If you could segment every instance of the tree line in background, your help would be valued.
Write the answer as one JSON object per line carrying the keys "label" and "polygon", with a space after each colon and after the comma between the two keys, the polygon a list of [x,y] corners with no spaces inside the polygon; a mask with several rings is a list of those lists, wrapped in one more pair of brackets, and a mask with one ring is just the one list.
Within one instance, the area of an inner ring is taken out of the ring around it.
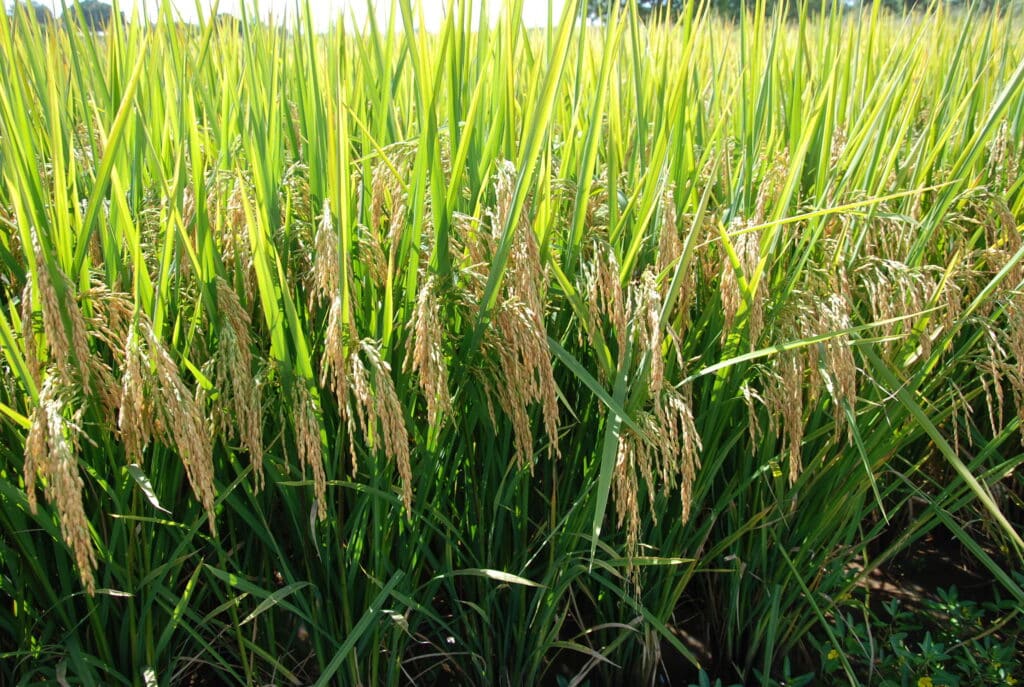
{"label": "tree line in background", "polygon": [[[86,0],[76,5],[69,5],[66,11],[73,22],[93,31],[105,31],[115,17],[121,24],[125,24],[127,20],[123,11],[115,13],[112,5],[98,0]],[[21,0],[16,0],[8,7],[8,15],[12,16],[22,8],[40,25],[56,24],[58,20],[53,14],[50,8],[38,2],[25,2]],[[231,14],[222,12],[216,15],[215,22],[221,26],[226,26],[241,32],[241,19]],[[194,30],[196,25],[188,25]]]}
{"label": "tree line in background", "polygon": [[[635,2],[638,15],[646,21],[661,18],[675,19],[688,7],[699,5],[691,0],[587,0],[586,11],[588,18],[598,20],[606,18],[615,5],[625,7],[631,2]],[[92,30],[105,30],[114,16],[114,10],[110,4],[96,0],[85,0],[77,5],[69,8],[74,15],[79,13],[82,25]],[[745,7],[753,7],[755,2],[751,0],[706,0],[715,11],[736,18]],[[13,13],[19,5],[24,5],[39,24],[53,23],[55,19],[49,7],[37,2],[16,2],[9,10],[9,15]],[[807,0],[809,8],[815,11],[829,9],[835,4],[842,8],[853,9],[871,0]],[[907,11],[928,6],[931,0],[882,0],[883,6],[896,11]],[[770,13],[783,6],[789,14],[796,15],[801,3],[784,0],[762,0]],[[988,8],[1002,3],[998,0],[976,0]],[[966,5],[970,0],[938,0],[951,5]],[[121,23],[126,20],[123,12],[118,12]]]}
{"label": "tree line in background", "polygon": [[[115,16],[113,8],[110,4],[94,0],[85,0],[76,6],[72,5],[68,7],[68,11],[85,27],[92,30],[103,31],[111,22]],[[23,3],[15,2],[7,13],[12,14],[23,5],[39,24],[48,24],[54,22],[55,18],[50,8],[38,2]],[[123,24],[125,20],[123,12],[118,12],[117,17]]]}
{"label": "tree line in background", "polygon": [[[638,15],[642,20],[674,19],[681,15],[688,7],[693,8],[701,5],[701,1],[685,0],[587,0],[587,14],[590,19],[599,20],[607,17],[617,3],[621,7],[627,7],[631,2],[635,2]],[[968,5],[973,0],[882,0],[882,5],[889,10],[900,12],[926,8],[935,1],[951,5]],[[713,10],[730,17],[738,17],[744,9],[750,9],[758,5],[757,0],[705,0]],[[870,5],[872,0],[806,0],[808,9],[815,12],[829,10],[835,7],[842,9],[854,9],[866,5]],[[781,9],[791,16],[797,16],[802,5],[799,0],[761,0],[769,14]],[[974,0],[975,4],[988,8],[1011,5],[1014,0]]]}

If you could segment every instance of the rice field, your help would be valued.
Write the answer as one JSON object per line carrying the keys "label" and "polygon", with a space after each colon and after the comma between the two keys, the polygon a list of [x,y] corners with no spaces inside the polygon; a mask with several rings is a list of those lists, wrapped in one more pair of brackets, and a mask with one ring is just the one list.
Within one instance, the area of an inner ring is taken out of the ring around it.
{"label": "rice field", "polygon": [[[864,585],[872,574],[942,531],[959,561],[1015,606],[1024,603],[1022,441],[1024,410],[1024,47],[1018,13],[944,9],[894,16],[877,3],[862,10],[765,14],[760,6],[730,22],[694,3],[671,25],[644,24],[629,5],[598,27],[574,21],[585,9],[572,1],[549,30],[526,30],[513,1],[496,22],[455,0],[437,33],[416,32],[420,7],[396,0],[387,22],[315,34],[308,8],[289,26],[215,22],[178,26],[166,4],[156,25],[113,24],[101,35],[16,14],[0,18],[0,683],[80,685],[688,684],[699,672],[749,684],[790,684],[788,670],[816,673],[826,652],[835,684],[873,684],[870,642],[838,653],[844,619],[871,606]],[[1000,685],[1024,678],[1015,662]]]}

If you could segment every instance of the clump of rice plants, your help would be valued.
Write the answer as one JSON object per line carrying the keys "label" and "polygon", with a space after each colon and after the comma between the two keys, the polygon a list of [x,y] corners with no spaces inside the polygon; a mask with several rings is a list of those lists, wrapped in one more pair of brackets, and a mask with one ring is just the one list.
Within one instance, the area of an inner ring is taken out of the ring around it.
{"label": "clump of rice plants", "polygon": [[[579,22],[583,2],[570,2],[548,30],[525,29],[515,2],[495,18],[454,0],[437,32],[418,31],[420,7],[396,0],[386,18],[316,34],[308,7],[286,26],[208,21],[182,28],[165,4],[155,25],[115,22],[97,36],[66,20],[39,26],[23,11],[0,19],[0,435],[0,679],[6,684],[391,684],[686,683],[703,675],[750,681],[820,669],[820,647],[840,647],[836,622],[873,571],[940,527],[1003,597],[1024,601],[1018,578],[1005,571],[1021,563],[1021,421],[1024,416],[1024,175],[1024,49],[1013,13],[935,10],[908,19],[887,14],[879,3],[857,12],[748,13],[726,21],[694,2],[670,24],[645,24],[628,4],[598,27]],[[829,677],[859,684],[864,661],[845,652],[828,665]]]}

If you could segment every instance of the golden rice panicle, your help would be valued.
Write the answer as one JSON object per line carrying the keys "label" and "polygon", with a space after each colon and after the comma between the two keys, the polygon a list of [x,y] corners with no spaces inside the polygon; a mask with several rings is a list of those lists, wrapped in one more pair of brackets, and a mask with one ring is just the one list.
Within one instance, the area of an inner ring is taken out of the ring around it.
{"label": "golden rice panicle", "polygon": [[[924,312],[935,287],[935,282],[926,268],[915,268],[897,260],[869,257],[862,260],[854,271],[874,321],[879,323],[882,334],[893,339],[886,345],[886,351],[890,356],[910,334],[915,316]],[[926,336],[921,336],[921,344],[927,348],[929,342]]]}
{"label": "golden rice panicle", "polygon": [[[282,193],[287,199],[290,206],[292,220],[298,219],[306,224],[305,218],[311,218],[314,212],[312,195],[309,180],[309,169],[307,164],[299,159],[286,166],[282,180]],[[286,203],[282,203],[280,210],[280,222],[283,227],[288,219]]]}
{"label": "golden rice panicle", "polygon": [[116,378],[113,370],[97,355],[91,355],[88,361],[89,372],[93,382],[93,388],[105,421],[109,427],[116,427],[118,420],[118,416],[122,401],[121,396],[122,388],[120,383]]}
{"label": "golden rice panicle", "polygon": [[378,287],[383,288],[388,278],[388,260],[384,253],[380,237],[376,230],[371,229],[363,225],[357,225],[356,230],[356,243],[358,251],[359,261],[367,268],[370,278]]}
{"label": "golden rice panicle", "polygon": [[[1018,282],[1017,290],[1009,296],[1009,301],[1006,311],[1006,322],[1004,334],[1008,356],[1005,363],[1006,375],[1009,380],[1019,418],[1024,422],[1024,292],[1020,291],[1024,286]],[[1024,444],[1024,433],[1021,433],[1021,443]]]}
{"label": "golden rice panicle", "polygon": [[[650,514],[656,524],[655,495],[658,488],[666,495],[678,485],[680,493],[682,522],[687,522],[692,508],[692,493],[702,445],[695,423],[688,389],[680,391],[665,382],[664,363],[662,348],[664,336],[661,320],[661,297],[653,270],[648,269],[629,290],[630,336],[633,349],[650,365],[648,392],[652,410],[638,412],[636,418],[644,430],[642,437],[630,429],[625,429],[620,437],[613,489],[619,527],[626,523],[627,549],[630,558],[638,554],[640,520],[638,492],[642,485],[647,491]],[[681,370],[686,367],[680,357],[679,362]]]}
{"label": "golden rice panicle", "polygon": [[329,199],[325,198],[322,210],[322,216],[317,229],[314,242],[315,257],[313,268],[314,287],[311,292],[311,300],[315,297],[330,300],[339,292],[340,284],[341,262],[339,251],[339,237],[334,226]]}
{"label": "golden rice panicle", "polygon": [[640,281],[629,288],[628,309],[631,314],[630,332],[637,350],[649,359],[649,393],[651,397],[657,397],[664,386],[664,358],[662,352],[663,333],[661,323],[661,296],[656,285],[656,277],[651,270],[647,268],[641,276]]}
{"label": "golden rice panicle", "polygon": [[529,360],[536,357],[534,342],[529,330],[530,324],[524,307],[520,304],[506,301],[494,312],[491,326],[484,338],[484,348],[495,355],[499,361],[493,373],[505,376],[496,380],[494,390],[500,407],[509,419],[513,429],[514,456],[517,464],[533,466],[533,433],[528,411],[529,405],[533,399],[536,381]]}
{"label": "golden rice panicle", "polygon": [[[47,265],[41,261],[35,274],[37,290],[33,289],[33,295],[41,310],[43,329],[50,358],[54,361],[58,371],[69,381],[74,378],[72,370],[72,349],[61,314],[62,309],[55,289],[51,281]],[[43,255],[35,230],[31,233],[34,252],[38,257]]]}
{"label": "golden rice panicle", "polygon": [[297,380],[294,390],[294,420],[297,449],[301,471],[305,476],[307,466],[312,474],[318,519],[322,522],[327,518],[326,489],[326,478],[323,459],[319,415],[315,399],[303,381]]}
{"label": "golden rice panicle", "polygon": [[610,186],[607,174],[607,169],[602,169],[594,180],[591,189],[591,193],[587,204],[585,225],[590,232],[603,234],[607,235],[610,218],[610,197],[613,190]]}
{"label": "golden rice panicle", "polygon": [[980,323],[984,337],[987,354],[979,366],[983,374],[978,375],[984,392],[990,425],[993,435],[997,435],[1004,429],[1004,413],[1005,401],[1003,385],[1008,354],[1002,343],[1002,335],[993,322],[986,320]]}
{"label": "golden rice panicle", "polygon": [[[85,332],[98,345],[103,344],[108,350],[116,365],[121,365],[133,304],[126,294],[110,290],[105,284],[95,283],[81,293],[79,299],[81,304],[77,312],[81,319],[73,326]],[[121,402],[122,387],[113,370],[98,352],[89,352],[85,362],[92,383],[91,390],[99,402],[101,411],[109,426],[116,426]],[[78,319],[72,311],[72,319]],[[88,309],[81,307],[89,303]]]}
{"label": "golden rice panicle", "polygon": [[129,294],[112,290],[102,283],[94,281],[86,292],[82,293],[82,298],[90,302],[92,315],[86,320],[90,336],[105,345],[119,366],[122,362],[122,356],[134,313],[134,300]]}
{"label": "golden rice panicle", "polygon": [[668,387],[658,401],[655,410],[655,416],[661,439],[660,455],[661,481],[666,491],[674,484],[678,475],[681,509],[681,519],[684,524],[689,520],[693,499],[693,487],[700,464],[701,439],[696,428],[690,395],[672,388]]}
{"label": "golden rice panicle", "polygon": [[[251,248],[248,225],[245,213],[245,199],[253,195],[248,183],[243,178],[235,177],[232,181],[231,189],[225,208],[225,221],[222,229],[224,235],[220,237],[222,258],[228,271],[239,275],[245,302],[253,304],[256,288],[256,279]],[[208,201],[211,210],[217,207],[218,195],[216,191]]]}
{"label": "golden rice panicle", "polygon": [[[68,384],[76,383],[86,390],[91,389],[94,373],[100,374],[98,389],[103,406],[111,416],[118,403],[112,376],[102,361],[94,357],[89,347],[86,321],[78,302],[73,284],[57,267],[53,276],[47,264],[39,264],[37,271],[37,283],[43,326],[49,352],[58,372]],[[60,303],[51,277],[59,278],[64,294],[64,302]],[[33,229],[32,240],[36,255],[42,255],[37,234]]]}
{"label": "golden rice panicle", "polygon": [[77,464],[77,419],[67,420],[68,405],[59,386],[61,379],[59,374],[49,374],[41,389],[37,406],[33,411],[25,448],[25,478],[28,501],[31,511],[36,512],[35,486],[37,473],[46,480],[46,500],[57,509],[60,522],[62,537],[73,553],[84,586],[90,596],[95,593],[94,573],[98,565],[82,497],[84,486]]}
{"label": "golden rice panicle", "polygon": [[[513,230],[514,238],[507,266],[506,287],[512,296],[522,301],[538,321],[542,322],[544,307],[543,297],[548,285],[548,275],[540,257],[540,250],[535,233],[528,220],[528,213],[524,210]],[[513,165],[507,161],[500,161],[496,175],[496,206],[491,213],[492,238],[497,241],[512,209],[517,174]]]}
{"label": "golden rice panicle", "polygon": [[838,442],[845,428],[848,441],[852,439],[853,427],[849,425],[844,407],[854,410],[856,406],[858,371],[853,353],[853,344],[848,332],[853,326],[850,293],[844,272],[840,271],[833,275],[813,274],[808,291],[796,291],[790,306],[789,330],[794,331],[796,338],[829,337],[823,341],[806,347],[803,354],[806,369],[810,371],[805,387],[807,405],[816,403],[823,388],[828,392],[834,408],[835,438]]}
{"label": "golden rice panicle", "polygon": [[769,412],[769,431],[775,433],[782,429],[783,451],[788,454],[790,485],[794,484],[802,471],[802,445],[804,429],[803,417],[804,395],[803,387],[805,363],[799,350],[786,350],[778,353],[773,360],[773,370],[768,378],[764,395]]}
{"label": "golden rice panicle", "polygon": [[749,439],[751,445],[756,445],[763,434],[758,412],[758,403],[762,407],[767,407],[767,403],[761,393],[749,383],[745,383],[740,387],[740,392],[747,410],[747,418],[748,422],[747,426]]}
{"label": "golden rice panicle", "polygon": [[[679,235],[679,229],[673,188],[669,187],[661,197],[661,224],[657,256],[656,269],[659,275],[663,274],[681,257],[684,247]],[[668,287],[667,279],[663,284],[663,297]]]}
{"label": "golden rice panicle", "polygon": [[835,406],[836,432],[837,439],[845,427],[848,440],[853,440],[853,427],[846,421],[847,415],[841,408],[848,407],[852,413],[856,406],[857,396],[857,376],[858,372],[853,352],[853,345],[849,335],[844,332],[852,328],[851,310],[849,302],[840,294],[834,294],[822,300],[819,305],[819,320],[822,325],[835,335],[825,343],[825,359],[824,370],[830,379],[826,385]]}
{"label": "golden rice panicle", "polygon": [[[628,333],[625,291],[619,277],[620,268],[612,247],[605,241],[594,237],[591,243],[589,254],[581,265],[581,272],[584,282],[580,292],[586,293],[591,327],[601,328],[605,317],[609,322],[615,335],[620,357],[625,353]],[[594,346],[598,345],[597,340],[591,340]]]}
{"label": "golden rice panicle", "polygon": [[[31,513],[35,514],[37,510],[36,482],[38,473],[45,473],[49,464],[50,448],[49,438],[51,433],[48,424],[48,412],[44,405],[41,391],[37,406],[33,409],[30,419],[30,427],[26,438],[25,447],[24,475],[27,501]],[[47,378],[47,385],[52,385],[52,381]]]}
{"label": "golden rice panicle", "polygon": [[655,525],[658,521],[655,499],[660,484],[662,494],[667,494],[679,484],[682,523],[688,522],[691,513],[696,472],[700,465],[699,454],[701,443],[695,427],[689,399],[683,394],[669,388],[658,401],[654,413],[640,411],[634,417],[644,431],[643,437],[631,429],[625,428],[620,436],[612,482],[612,495],[617,515],[617,527],[626,527],[626,552],[630,562],[628,569],[634,576],[638,570],[631,560],[639,555],[639,535],[642,520],[639,501],[641,489],[646,489],[650,517]]}
{"label": "golden rice panicle", "polygon": [[[416,144],[400,142],[383,147],[381,157],[373,166],[370,183],[370,212],[371,228],[375,230],[383,229],[384,222],[388,221],[391,228],[397,230],[405,223],[406,194],[403,179],[409,179],[417,150]],[[392,240],[397,236],[391,235]]]}
{"label": "golden rice panicle", "polygon": [[405,369],[411,369],[416,375],[426,401],[428,426],[437,429],[452,412],[452,400],[448,385],[448,368],[444,353],[438,292],[439,286],[436,275],[428,274],[420,289],[409,327],[413,340],[404,362]]}
{"label": "golden rice panicle", "polygon": [[461,295],[466,301],[462,305],[468,309],[477,308],[471,313],[475,316],[479,313],[479,300],[483,295],[495,246],[491,233],[482,230],[482,222],[477,218],[456,212],[453,216],[449,245],[453,263],[458,266],[458,272],[463,288]]}
{"label": "golden rice panicle", "polygon": [[372,394],[371,383],[368,370],[358,354],[353,352],[346,360],[349,365],[346,383],[351,392],[343,400],[339,400],[342,419],[346,421],[349,435],[349,447],[353,473],[358,472],[358,464],[355,437],[358,431],[367,439],[368,443],[373,444],[375,427],[371,416]]}
{"label": "golden rice panicle", "polygon": [[526,304],[514,299],[507,299],[495,310],[491,325],[484,335],[484,347],[496,357],[499,364],[495,372],[499,377],[497,392],[498,401],[512,422],[517,445],[516,456],[518,465],[532,464],[532,449],[533,437],[526,408],[533,403],[540,403],[545,431],[549,439],[548,448],[549,458],[560,455],[558,444],[559,423],[557,394],[545,328]]}
{"label": "golden rice panicle", "polygon": [[[558,443],[559,420],[557,392],[544,320],[544,294],[547,287],[547,273],[541,261],[537,238],[524,213],[509,231],[513,232],[501,301],[497,305],[484,336],[484,348],[497,356],[499,363],[498,374],[503,375],[503,384],[498,384],[498,401],[513,422],[517,463],[532,465],[532,449],[533,437],[526,409],[532,402],[541,405],[545,434],[549,437],[548,457],[560,455]],[[497,244],[509,219],[513,204],[516,173],[512,163],[501,161],[495,176],[496,204],[490,215],[492,240]]]}
{"label": "golden rice panicle", "polygon": [[[388,265],[393,266],[397,264],[397,254],[400,246],[403,233],[409,224],[407,220],[407,208],[404,197],[396,202],[391,212],[387,234],[388,250]],[[432,227],[431,210],[429,204],[424,208],[423,231],[430,232]]]}
{"label": "golden rice panicle", "polygon": [[193,492],[207,514],[211,532],[216,533],[214,506],[215,493],[212,440],[200,403],[180,377],[177,366],[164,346],[158,340],[147,319],[141,316],[129,332],[125,354],[125,367],[122,379],[122,403],[119,419],[120,432],[128,460],[142,461],[142,454],[152,437],[169,446],[173,446],[181,460]]}
{"label": "golden rice panicle", "polygon": [[146,352],[144,343],[137,326],[129,328],[124,356],[124,370],[122,376],[122,402],[118,422],[121,440],[125,447],[127,461],[141,463],[143,452],[150,441],[152,422],[155,418],[150,403],[151,396],[148,388],[151,379],[150,362]]}
{"label": "golden rice panicle", "polygon": [[347,408],[349,391],[348,362],[350,337],[342,321],[343,302],[341,296],[337,294],[333,298],[329,313],[321,364],[321,384],[329,386],[336,396],[343,421],[347,419]]}
{"label": "golden rice panicle", "polygon": [[[364,340],[361,344],[361,350],[366,357],[371,375],[372,389],[370,396],[359,399],[360,403],[365,405],[368,418],[374,427],[379,427],[384,453],[397,467],[401,481],[402,496],[406,514],[411,518],[412,490],[412,476],[408,433],[405,425],[403,411],[391,374],[390,364],[381,357],[379,349],[372,341]],[[365,387],[362,392],[367,393]]]}
{"label": "golden rice panicle", "polygon": [[[755,349],[760,341],[764,326],[764,310],[768,287],[764,272],[757,276],[757,281],[750,296],[748,316],[748,335],[751,350]],[[760,232],[751,231],[743,235],[737,246],[745,275],[750,289],[750,281],[755,278],[761,257],[760,248]]]}
{"label": "golden rice panicle", "polygon": [[1021,156],[1014,143],[1009,121],[1004,119],[1001,124],[997,133],[989,145],[988,163],[989,171],[988,176],[992,181],[994,189],[1007,189],[1013,186],[1020,177],[1021,169]]}
{"label": "golden rice panicle", "polygon": [[[1008,375],[1013,391],[1018,417],[1024,424],[1024,361],[1024,334],[1022,330],[1024,326],[1024,318],[1019,312],[1013,316],[1016,321],[1011,327],[1008,334],[1010,340],[1009,343],[1014,360]],[[1021,435],[1021,442],[1024,446],[1024,435]]]}
{"label": "golden rice panicle", "polygon": [[253,359],[252,354],[251,321],[249,315],[242,306],[237,294],[226,281],[218,277],[215,282],[219,309],[223,320],[217,358],[217,385],[234,415],[240,439],[250,456],[257,492],[264,484],[263,467],[262,406],[261,387],[252,372]]}
{"label": "golden rice panicle", "polygon": [[919,219],[922,194],[917,194],[912,202],[914,206],[908,213],[913,219],[909,220],[897,217],[898,213],[894,210],[891,215],[883,217],[878,215],[887,210],[883,205],[872,219],[866,230],[863,245],[863,251],[866,257],[886,261],[903,262],[909,253],[917,231],[913,223]]}
{"label": "golden rice panicle", "polygon": [[[369,187],[369,233],[378,244],[383,252],[384,247],[376,237],[384,236],[388,245],[386,264],[392,270],[397,263],[397,254],[405,231],[410,225],[408,218],[408,195],[405,180],[410,179],[418,148],[417,144],[401,142],[385,146],[378,161],[373,166]],[[427,232],[432,223],[429,201],[424,209],[423,226]],[[374,270],[379,264],[379,259],[373,247],[369,247],[369,257],[375,265]]]}
{"label": "golden rice panicle", "polygon": [[216,533],[214,505],[215,494],[212,441],[200,404],[181,379],[177,366],[164,346],[157,339],[150,325],[144,321],[139,325],[145,338],[154,376],[152,385],[158,394],[153,409],[162,416],[156,427],[163,427],[163,442],[175,447],[183,465],[194,494],[207,513],[211,533]]}
{"label": "golden rice panicle", "polygon": [[[728,252],[723,248],[721,252],[721,264],[717,267],[720,274],[719,288],[723,314],[723,322],[721,335],[723,344],[731,333],[742,302],[742,294],[739,276],[740,267],[734,265]],[[744,226],[743,222],[737,218],[730,225],[730,229],[735,229]]]}
{"label": "golden rice panicle", "polygon": [[[776,200],[788,175],[790,163],[790,159],[787,151],[783,150],[778,153],[765,174],[760,184],[755,202],[755,208],[749,226],[762,224],[766,220],[768,205],[770,201]],[[761,162],[766,164],[767,160],[762,158]]]}
{"label": "golden rice panicle", "polygon": [[[525,219],[520,219],[505,238],[511,242],[501,294],[491,313],[481,341],[484,365],[473,370],[484,392],[490,418],[494,424],[494,400],[504,412],[513,428],[514,457],[518,465],[533,465],[534,436],[529,413],[530,404],[537,403],[541,406],[544,428],[550,440],[548,448],[549,456],[559,456],[557,395],[543,317],[543,297],[546,281],[534,232]],[[502,162],[495,177],[496,205],[488,212],[490,231],[484,231],[477,221],[459,215],[453,225],[453,262],[457,265],[458,284],[457,299],[468,321],[478,320],[492,257],[511,212],[515,173],[511,164]]]}
{"label": "golden rice panicle", "polygon": [[[734,323],[744,299],[744,287],[742,282],[746,282],[746,290],[749,291],[751,281],[755,276],[760,259],[760,231],[749,229],[754,224],[736,219],[730,226],[730,233],[738,232],[731,240],[739,263],[738,267],[734,265],[727,252],[723,251],[720,287],[724,316],[722,335],[724,341],[732,331]],[[756,347],[764,328],[764,305],[767,289],[763,279],[758,279],[758,283],[749,297],[749,301],[747,305],[748,333],[751,349]]]}
{"label": "golden rice panicle", "polygon": [[[682,222],[676,212],[673,188],[668,188],[662,199],[662,221],[656,265],[656,271],[661,279],[660,294],[663,299],[667,297],[672,283],[674,270],[681,267],[677,264],[683,257],[684,244],[680,236]],[[677,335],[683,336],[690,323],[690,311],[696,295],[697,287],[697,274],[693,264],[688,264],[681,277],[674,306]],[[699,227],[692,227],[690,231],[697,231]]]}
{"label": "golden rice panicle", "polygon": [[632,574],[636,572],[631,560],[639,554],[639,534],[641,520],[639,506],[640,485],[638,471],[642,470],[641,465],[649,465],[646,446],[642,440],[634,434],[632,430],[626,429],[620,436],[611,488],[612,496],[617,516],[617,526],[620,530],[626,525],[626,552],[629,563],[628,571]]}

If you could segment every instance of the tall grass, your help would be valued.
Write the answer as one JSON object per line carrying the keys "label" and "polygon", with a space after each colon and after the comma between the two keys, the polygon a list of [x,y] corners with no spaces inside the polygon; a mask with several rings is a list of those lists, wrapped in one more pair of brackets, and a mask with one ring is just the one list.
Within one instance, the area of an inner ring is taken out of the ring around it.
{"label": "tall grass", "polygon": [[1020,421],[1024,413],[1024,243],[1021,239],[1024,51],[1013,14],[933,11],[904,20],[872,6],[857,14],[800,12],[794,23],[756,10],[729,24],[693,5],[673,26],[644,25],[628,6],[599,28],[579,25],[577,2],[547,31],[526,30],[512,1],[496,23],[455,1],[438,33],[416,32],[418,7],[396,0],[386,22],[315,35],[308,6],[291,26],[177,25],[166,2],[156,26],[118,25],[97,37],[66,23],[40,28],[23,16],[0,19],[0,349],[0,587],[4,684],[65,680],[70,684],[267,684],[505,684],[678,676],[699,664],[749,680],[777,673],[785,657],[801,657],[867,573],[940,524],[1018,601],[1024,594],[1003,565],[1020,565]]}

